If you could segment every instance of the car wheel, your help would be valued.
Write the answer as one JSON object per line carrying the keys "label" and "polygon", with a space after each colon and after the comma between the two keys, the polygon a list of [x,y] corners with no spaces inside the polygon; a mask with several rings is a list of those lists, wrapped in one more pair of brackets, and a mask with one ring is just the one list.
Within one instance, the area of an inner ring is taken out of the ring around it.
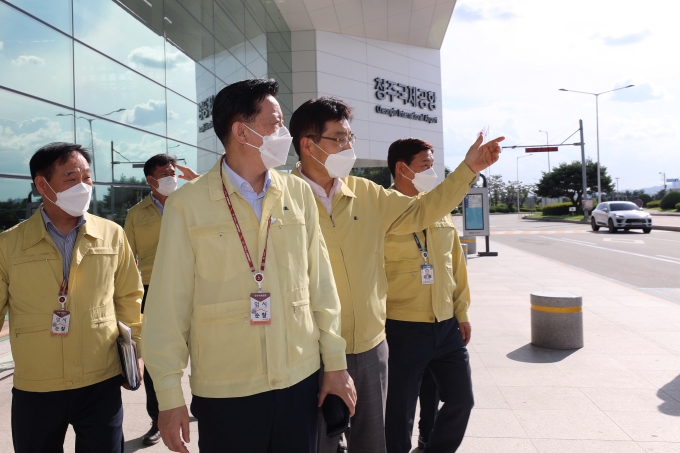
{"label": "car wheel", "polygon": [[652,228],[643,228],[643,233],[648,234],[651,232]]}
{"label": "car wheel", "polygon": [[591,225],[592,231],[596,231],[595,232],[599,231],[600,227],[597,224],[594,217],[591,217]]}
{"label": "car wheel", "polygon": [[618,231],[618,229],[614,227],[613,221],[610,218],[608,221],[608,225],[609,233],[614,233]]}

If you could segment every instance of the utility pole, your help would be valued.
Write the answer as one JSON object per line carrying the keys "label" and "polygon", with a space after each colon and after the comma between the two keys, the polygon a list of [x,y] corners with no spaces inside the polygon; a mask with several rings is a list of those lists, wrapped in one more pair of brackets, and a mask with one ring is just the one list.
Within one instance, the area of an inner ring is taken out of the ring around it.
{"label": "utility pole", "polygon": [[619,177],[615,177],[616,181],[616,194],[617,200],[620,200],[619,187]]}
{"label": "utility pole", "polygon": [[[586,169],[585,148],[583,128],[583,123],[581,119],[579,121],[580,138],[580,142],[582,163],[582,189],[583,191],[581,199],[582,209],[584,206],[584,202],[587,195],[587,182]],[[583,208],[584,216],[584,221],[588,221],[588,212]]]}
{"label": "utility pole", "polygon": [[[546,134],[546,147],[550,146],[549,145],[549,135],[547,131],[539,130],[539,132],[542,132]],[[551,172],[551,167],[550,160],[549,156],[550,154],[548,151],[547,155],[548,159],[549,172]]]}

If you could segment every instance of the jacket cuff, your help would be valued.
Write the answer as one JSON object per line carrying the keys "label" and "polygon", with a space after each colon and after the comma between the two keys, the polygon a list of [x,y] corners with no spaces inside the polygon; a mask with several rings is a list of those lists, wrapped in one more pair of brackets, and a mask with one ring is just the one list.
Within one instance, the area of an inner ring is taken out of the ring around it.
{"label": "jacket cuff", "polygon": [[324,369],[324,371],[338,371],[347,369],[346,354],[343,352],[337,352],[339,353],[322,354],[322,358]]}
{"label": "jacket cuff", "polygon": [[180,386],[171,388],[170,389],[160,390],[156,389],[155,393],[157,397],[160,411],[169,410],[186,405],[183,392],[181,385]]}
{"label": "jacket cuff", "polygon": [[478,174],[471,170],[469,166],[463,160],[459,165],[454,171],[461,179],[465,181],[469,181],[468,185],[471,186]]}
{"label": "jacket cuff", "polygon": [[461,310],[460,312],[454,314],[458,322],[470,322],[467,310]]}

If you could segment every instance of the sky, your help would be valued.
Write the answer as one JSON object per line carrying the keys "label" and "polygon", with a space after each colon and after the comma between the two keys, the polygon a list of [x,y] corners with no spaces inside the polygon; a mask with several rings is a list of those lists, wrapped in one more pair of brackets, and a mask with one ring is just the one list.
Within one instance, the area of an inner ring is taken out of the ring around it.
{"label": "sky", "polygon": [[[680,60],[677,53],[680,35],[676,20],[680,15],[680,3],[676,0],[650,0],[645,2],[625,0],[573,0],[569,1],[501,0],[458,0],[441,51],[446,165],[455,167],[482,128],[488,127],[490,137],[505,136],[504,145],[545,145],[547,131],[550,144],[559,144],[578,129],[579,119],[583,119],[586,157],[597,160],[595,96],[559,91],[560,87],[597,94],[634,83],[634,87],[599,96],[600,161],[613,178],[619,177],[619,190],[631,190],[663,185],[661,171],[669,178],[680,178]],[[518,156],[531,155],[518,148],[504,150],[499,161],[490,169],[490,174],[501,174],[507,180],[519,180],[528,184],[537,183],[548,168],[547,152],[516,160]],[[580,147],[569,146],[549,155],[551,166],[580,159]],[[577,133],[567,143],[579,142]]]}

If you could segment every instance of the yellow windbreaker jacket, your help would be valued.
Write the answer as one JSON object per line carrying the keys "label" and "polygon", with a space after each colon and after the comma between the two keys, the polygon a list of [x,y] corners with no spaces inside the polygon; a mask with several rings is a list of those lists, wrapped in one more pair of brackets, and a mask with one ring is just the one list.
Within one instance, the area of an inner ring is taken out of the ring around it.
{"label": "yellow windbreaker jacket", "polygon": [[144,285],[149,285],[157,248],[162,217],[149,194],[148,196],[129,210],[126,219],[124,229],[132,250],[134,256],[138,257],[138,266],[142,276],[142,281]]}
{"label": "yellow windbreaker jacket", "polygon": [[427,244],[428,254],[428,263],[433,266],[434,285],[423,285],[421,281],[421,266],[424,260],[412,234],[404,235],[387,235],[385,243],[385,266],[388,284],[387,299],[387,318],[400,321],[423,322],[431,322],[447,320],[455,316],[459,322],[469,322],[468,311],[470,296],[465,261],[460,241],[451,216],[447,216],[427,228],[427,243],[422,232],[417,232],[422,248]]}
{"label": "yellow windbreaker jacket", "polygon": [[9,308],[11,349],[15,363],[14,386],[24,391],[45,392],[80,388],[100,382],[121,373],[116,341],[119,335],[117,319],[132,328],[134,340],[140,341],[142,285],[134,259],[122,228],[113,222],[85,213],[86,222],[79,230],[73,252],[69,277],[69,292],[65,309],[71,312],[69,332],[67,337],[50,336],[53,311],[61,308],[57,300],[63,276],[62,257],[46,229],[39,209],[27,220],[0,235],[0,327]]}
{"label": "yellow windbreaker jacket", "polygon": [[165,203],[158,250],[144,315],[144,358],[151,374],[161,411],[185,405],[181,384],[182,371],[191,355],[191,386],[193,394],[205,397],[240,397],[293,386],[320,368],[320,353],[327,370],[346,370],[345,342],[340,335],[340,305],[325,244],[319,226],[318,213],[310,187],[297,177],[271,170],[271,184],[263,200],[262,221],[258,222],[254,210],[225,175],[224,181],[254,264],[259,269],[267,228],[267,217],[272,216],[262,291],[271,293],[271,326],[252,326],[249,321],[250,295],[258,289],[251,272],[224,196],[218,162],[207,174],[186,184],[170,196]]}
{"label": "yellow windbreaker jacket", "polygon": [[[330,216],[317,198],[321,228],[329,251],[332,268],[342,307],[342,335],[347,344],[346,353],[355,354],[367,351],[378,345],[385,337],[387,281],[385,270],[384,252],[385,236],[389,234],[406,234],[421,230],[429,226],[457,207],[468,191],[476,175],[463,161],[458,168],[433,190],[413,198],[403,195],[396,190],[386,189],[364,178],[350,176],[342,180],[342,186],[333,199],[332,212]],[[299,176],[299,168],[292,173]]]}

